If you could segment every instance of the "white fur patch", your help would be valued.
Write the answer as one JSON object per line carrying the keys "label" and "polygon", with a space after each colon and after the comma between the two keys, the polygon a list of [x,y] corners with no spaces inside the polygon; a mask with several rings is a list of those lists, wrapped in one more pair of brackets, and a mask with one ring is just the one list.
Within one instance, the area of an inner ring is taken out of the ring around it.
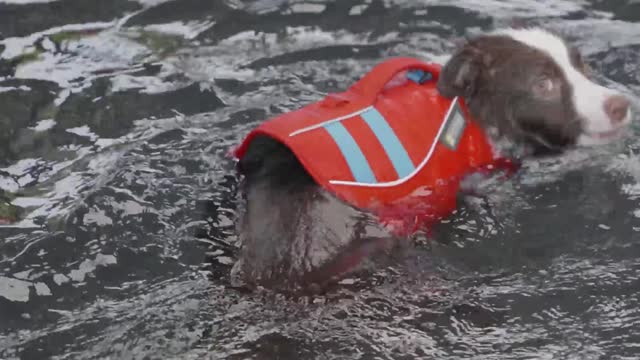
{"label": "white fur patch", "polygon": [[580,144],[589,145],[598,142],[598,134],[604,134],[628,124],[631,120],[630,110],[622,123],[614,125],[605,112],[604,104],[607,98],[613,95],[619,94],[617,91],[603,87],[591,81],[571,64],[569,56],[569,50],[563,40],[554,34],[539,28],[498,30],[495,34],[509,36],[515,40],[546,53],[556,62],[563,71],[566,78],[573,90],[573,101],[576,111],[584,120],[584,135],[578,140]]}

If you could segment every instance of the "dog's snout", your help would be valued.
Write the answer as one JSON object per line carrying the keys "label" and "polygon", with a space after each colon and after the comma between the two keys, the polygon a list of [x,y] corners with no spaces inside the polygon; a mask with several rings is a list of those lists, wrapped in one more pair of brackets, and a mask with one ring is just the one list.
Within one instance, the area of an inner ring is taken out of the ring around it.
{"label": "dog's snout", "polygon": [[630,103],[628,99],[623,96],[619,95],[611,96],[605,100],[604,105],[605,112],[609,118],[612,123],[616,124],[622,122],[626,117],[629,111]]}

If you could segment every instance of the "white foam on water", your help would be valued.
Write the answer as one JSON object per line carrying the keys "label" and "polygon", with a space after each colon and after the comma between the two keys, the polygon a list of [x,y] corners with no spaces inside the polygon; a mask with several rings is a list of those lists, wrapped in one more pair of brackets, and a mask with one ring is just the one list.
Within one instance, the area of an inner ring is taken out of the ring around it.
{"label": "white foam on water", "polygon": [[29,280],[29,276],[32,271],[31,269],[20,272],[16,273],[15,273],[12,275],[14,278],[22,280]]}
{"label": "white foam on water", "polygon": [[[53,326],[41,329],[26,330],[9,334],[4,340],[0,335],[0,346],[7,344],[14,347],[35,341],[44,341],[54,334],[59,334],[80,329],[83,325],[98,322],[105,325],[101,329],[99,338],[79,336],[74,340],[83,350],[66,353],[78,354],[84,358],[99,354],[118,359],[127,358],[153,357],[162,352],[162,358],[185,358],[184,353],[186,349],[196,347],[205,328],[198,320],[199,314],[207,310],[209,303],[203,290],[207,285],[207,279],[189,280],[171,279],[171,281],[159,282],[148,281],[124,284],[120,287],[104,287],[106,293],[94,302],[77,306],[72,309],[61,310],[59,305],[53,304],[45,311],[58,315],[52,322]],[[158,347],[158,339],[166,336],[166,324],[172,324],[177,328],[181,329],[179,342],[174,343],[170,341]],[[129,293],[124,296],[110,296],[130,287],[140,287],[133,294]],[[138,329],[145,333],[144,339],[132,334],[132,324],[139,324]]]}
{"label": "white foam on water", "polygon": [[169,91],[177,86],[173,83],[164,81],[158,77],[154,76],[134,76],[126,74],[120,74],[111,78],[112,85],[111,90],[113,92],[117,92],[134,89],[138,89],[143,93],[159,93]]}
{"label": "white foam on water", "polygon": [[61,91],[60,92],[54,101],[54,105],[56,106],[60,106],[71,94],[71,90],[67,89],[65,89]]}
{"label": "white foam on water", "polygon": [[[640,44],[640,26],[636,23],[629,22],[604,18],[600,19],[591,19],[565,21],[561,23],[553,22],[549,22],[545,25],[551,29],[557,30],[564,34],[569,35],[573,38],[573,42],[578,46],[583,54],[587,55],[600,52],[605,51],[613,47],[619,47]],[[624,37],[619,35],[624,33]]]}
{"label": "white foam on water", "polygon": [[113,26],[117,23],[113,21],[111,22],[99,22],[79,24],[70,24],[58,27],[51,28],[44,31],[31,34],[25,37],[13,37],[0,40],[0,44],[2,44],[6,47],[0,57],[6,59],[11,59],[26,53],[33,49],[33,44],[39,39],[45,36],[63,32],[68,32],[88,30],[96,30],[105,29]]}
{"label": "white foam on water", "polygon": [[73,270],[68,274],[68,278],[74,281],[78,282],[82,282],[88,274],[96,270],[98,266],[102,267],[117,264],[117,260],[115,256],[111,255],[105,255],[100,253],[92,260],[88,259],[83,261],[78,267],[79,268]]}
{"label": "white foam on water", "polygon": [[22,159],[17,162],[11,166],[0,169],[1,170],[10,174],[18,176],[21,176],[28,172],[31,169],[37,165],[40,159],[28,158],[26,159]]}
{"label": "white foam on water", "polygon": [[282,30],[286,33],[287,41],[281,41],[278,35],[258,33],[252,30],[240,32],[222,40],[219,44],[211,49],[221,51],[224,55],[233,53],[236,61],[240,60],[238,54],[246,51],[248,56],[242,58],[254,59],[267,56],[274,56],[278,54],[293,51],[298,51],[323,46],[346,44],[370,44],[368,39],[369,33],[360,33],[356,34],[344,30],[332,31],[331,32],[322,30],[316,27],[306,26],[298,26],[294,27],[288,26]]}
{"label": "white foam on water", "polygon": [[8,192],[13,193],[17,192],[19,190],[20,186],[13,178],[0,175],[0,189],[1,189]]}
{"label": "white foam on water", "polygon": [[93,143],[101,149],[108,148],[108,147],[123,143],[124,142],[120,139],[106,138],[100,138],[98,139]]}
{"label": "white foam on water", "polygon": [[17,90],[26,91],[31,91],[31,88],[27,86],[23,85],[16,87],[6,87],[0,86],[0,93],[5,92],[13,91]]}
{"label": "white foam on water", "polygon": [[220,256],[215,259],[220,263],[226,265],[231,265],[235,263],[235,261],[234,259],[227,256]]}
{"label": "white foam on water", "polygon": [[[27,228],[39,227],[36,220],[41,217],[47,219],[53,216],[59,216],[63,215],[70,209],[80,197],[81,193],[87,189],[96,180],[94,176],[84,175],[82,173],[74,172],[55,182],[51,190],[39,198],[32,197],[25,200],[28,204],[32,204],[37,207],[27,214],[22,220],[17,223],[9,225],[10,227]],[[21,203],[20,197],[14,200],[14,202]]]}
{"label": "white foam on water", "polygon": [[[108,147],[117,144],[135,144],[169,129],[175,128],[179,121],[178,117],[172,118],[148,120],[146,119],[135,121],[136,128],[126,135],[117,139],[100,139],[86,126],[68,129],[72,133],[89,138],[101,147],[97,150],[90,147],[70,146],[63,150],[75,152],[75,158],[57,163],[49,163],[39,159],[23,159],[9,167],[1,169],[18,178],[17,184],[13,179],[0,177],[0,187],[16,192],[21,184],[25,184],[33,180],[28,172],[37,167],[43,167],[48,169],[38,174],[39,183],[45,183],[51,178],[64,174],[62,178],[46,185],[45,192],[39,196],[18,196],[11,202],[17,206],[23,206],[31,210],[19,222],[12,224],[0,225],[0,227],[31,228],[39,227],[37,218],[49,219],[64,216],[84,197],[87,192],[105,182],[114,175],[113,171],[126,147],[114,152]],[[150,209],[141,205],[148,203],[124,188],[115,190],[128,193],[137,203],[132,202],[113,206],[131,214],[137,214]],[[81,161],[87,161],[82,170],[65,173],[73,165]],[[105,225],[112,220],[97,215],[88,219]]]}
{"label": "white foam on water", "polygon": [[95,141],[98,137],[95,133],[93,133],[89,127],[90,126],[84,125],[80,127],[70,128],[65,130],[66,132],[78,135],[78,136],[85,137],[89,138],[91,141]]}
{"label": "white foam on water", "polygon": [[16,197],[12,202],[13,205],[26,208],[41,206],[47,203],[47,200],[45,199],[33,197]]}
{"label": "white foam on water", "polygon": [[114,202],[112,205],[113,208],[122,211],[122,215],[125,216],[134,215],[138,215],[144,212],[146,208],[135,201],[129,200],[122,202]]}
{"label": "white foam on water", "polygon": [[159,5],[166,2],[170,1],[172,0],[135,0],[139,3],[146,7],[151,7]]}
{"label": "white foam on water", "polygon": [[70,279],[66,276],[63,274],[57,273],[53,275],[53,281],[59,286],[70,281]]}
{"label": "white foam on water", "polygon": [[37,122],[36,126],[29,128],[37,132],[41,132],[46,131],[52,128],[56,125],[56,121],[53,119],[45,119]]}
{"label": "white foam on water", "polygon": [[195,38],[201,33],[215,24],[213,21],[196,21],[184,22],[176,21],[176,22],[148,25],[144,27],[144,31],[150,31],[172,35],[177,35],[190,40]]}
{"label": "white foam on water", "polygon": [[242,8],[246,11],[250,13],[257,14],[264,14],[276,11],[282,6],[289,2],[288,0],[256,0],[251,2],[245,6],[241,0],[233,0],[236,4],[235,8]]}
{"label": "white foam on water", "polygon": [[349,13],[350,16],[360,15],[367,9],[369,5],[367,4],[361,4],[353,6],[350,10]]}
{"label": "white foam on water", "polygon": [[83,220],[83,224],[95,224],[99,226],[109,225],[113,225],[113,220],[108,216],[106,214],[103,210],[96,211],[92,209],[91,211],[84,215]]}
{"label": "white foam on water", "polygon": [[23,5],[37,3],[47,3],[56,1],[60,1],[58,0],[0,0],[0,4],[4,3],[7,4]]}
{"label": "white foam on water", "polygon": [[[620,191],[629,199],[633,201],[640,199],[640,154],[630,152],[626,153],[620,154],[607,165],[606,170],[615,175],[627,178],[630,178],[621,187]],[[638,208],[632,211],[632,216],[636,218],[640,218],[640,204]],[[635,147],[637,148],[640,142],[636,141]]]}
{"label": "white foam on water", "polygon": [[295,3],[290,6],[290,11],[296,13],[319,13],[323,12],[326,8],[326,4],[312,3]]}
{"label": "white foam on water", "polygon": [[52,294],[51,290],[50,289],[45,283],[39,282],[34,284],[35,290],[36,290],[36,294],[40,296],[51,296]]}
{"label": "white foam on water", "polygon": [[[62,88],[82,88],[88,86],[94,78],[101,76],[105,71],[115,73],[128,72],[137,59],[142,60],[151,53],[149,49],[125,37],[118,35],[117,31],[112,29],[71,41],[66,44],[66,50],[70,53],[56,53],[46,52],[39,55],[37,59],[20,65],[16,70],[15,77],[46,80],[58,83]],[[81,78],[85,78],[80,83],[76,80]]]}
{"label": "white foam on water", "polygon": [[25,281],[7,277],[3,276],[0,276],[0,296],[10,301],[17,302],[27,302],[29,299],[29,292],[32,285],[30,282]]}
{"label": "white foam on water", "polygon": [[497,0],[388,0],[385,2],[397,5],[416,7],[439,5],[453,6],[488,15],[499,18],[518,17],[532,17],[559,16],[568,14],[582,9],[588,3],[583,0],[513,0],[509,1]]}
{"label": "white foam on water", "polygon": [[583,168],[587,166],[605,166],[611,159],[613,155],[610,148],[602,147],[592,147],[594,148],[576,149],[565,152],[562,156],[536,159],[529,159],[523,163],[522,169],[526,175],[519,178],[519,182],[526,185],[539,185],[551,182],[561,178],[569,172]]}
{"label": "white foam on water", "polygon": [[[254,69],[244,67],[250,61],[258,59],[277,56],[282,54],[325,46],[371,44],[368,33],[352,33],[348,31],[341,30],[333,32],[320,30],[316,27],[306,26],[287,27],[282,30],[286,33],[286,41],[282,41],[279,35],[259,33],[252,31],[240,32],[222,40],[214,46],[202,46],[190,54],[185,54],[179,59],[170,60],[188,76],[193,79],[210,82],[217,78],[228,78],[254,82],[262,79],[281,78],[285,76],[290,76],[298,69],[306,67],[305,63],[288,64],[280,67],[265,67]],[[255,101],[252,96],[258,96],[273,95],[266,87],[262,87],[256,94],[245,94],[243,100],[232,96],[231,101],[244,102],[248,104]],[[370,67],[365,61],[355,61],[351,59],[346,59],[342,61],[353,63],[355,67],[353,72]],[[314,71],[322,72],[328,70],[326,66],[314,66]],[[394,39],[398,34],[387,34],[389,40]],[[274,88],[275,93],[281,92],[281,85]],[[230,103],[227,105],[240,105]]]}
{"label": "white foam on water", "polygon": [[[46,170],[39,173],[38,180],[42,183],[74,163],[76,160],[71,160],[54,163],[49,162],[39,159],[33,159],[29,158],[20,160],[16,164],[0,170],[6,171],[14,177],[0,177],[0,189],[16,193],[22,186],[31,182],[33,178],[30,173],[33,169]],[[13,201],[16,205],[24,200],[24,205],[39,203],[40,199],[33,197],[18,197]],[[78,149],[78,156],[82,155],[82,149]]]}

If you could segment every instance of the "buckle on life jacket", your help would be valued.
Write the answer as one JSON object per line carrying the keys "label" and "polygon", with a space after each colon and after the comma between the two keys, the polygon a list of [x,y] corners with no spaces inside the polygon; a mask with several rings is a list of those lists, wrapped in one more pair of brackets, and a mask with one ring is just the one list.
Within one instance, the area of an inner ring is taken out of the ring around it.
{"label": "buckle on life jacket", "polygon": [[406,77],[410,80],[415,82],[418,84],[422,84],[433,79],[433,74],[430,72],[425,71],[421,69],[413,69],[415,70],[411,70],[407,71],[407,73]]}

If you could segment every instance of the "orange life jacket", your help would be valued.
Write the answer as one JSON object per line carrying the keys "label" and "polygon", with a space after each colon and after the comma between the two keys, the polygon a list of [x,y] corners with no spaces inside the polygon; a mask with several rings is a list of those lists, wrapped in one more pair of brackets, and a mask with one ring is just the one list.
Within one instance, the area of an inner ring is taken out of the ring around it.
{"label": "orange life jacket", "polygon": [[[249,144],[257,134],[267,135],[285,144],[296,156],[308,172],[318,184],[344,201],[356,207],[374,212],[400,232],[415,231],[415,225],[428,225],[450,214],[456,207],[456,200],[461,180],[468,174],[479,170],[510,166],[509,161],[496,157],[485,133],[471,117],[462,98],[449,99],[440,95],[435,86],[442,66],[410,58],[394,58],[379,64],[345,92],[330,94],[320,101],[266,121],[249,133],[233,155],[241,159]],[[406,74],[407,81],[395,86],[388,86],[399,75]]]}

